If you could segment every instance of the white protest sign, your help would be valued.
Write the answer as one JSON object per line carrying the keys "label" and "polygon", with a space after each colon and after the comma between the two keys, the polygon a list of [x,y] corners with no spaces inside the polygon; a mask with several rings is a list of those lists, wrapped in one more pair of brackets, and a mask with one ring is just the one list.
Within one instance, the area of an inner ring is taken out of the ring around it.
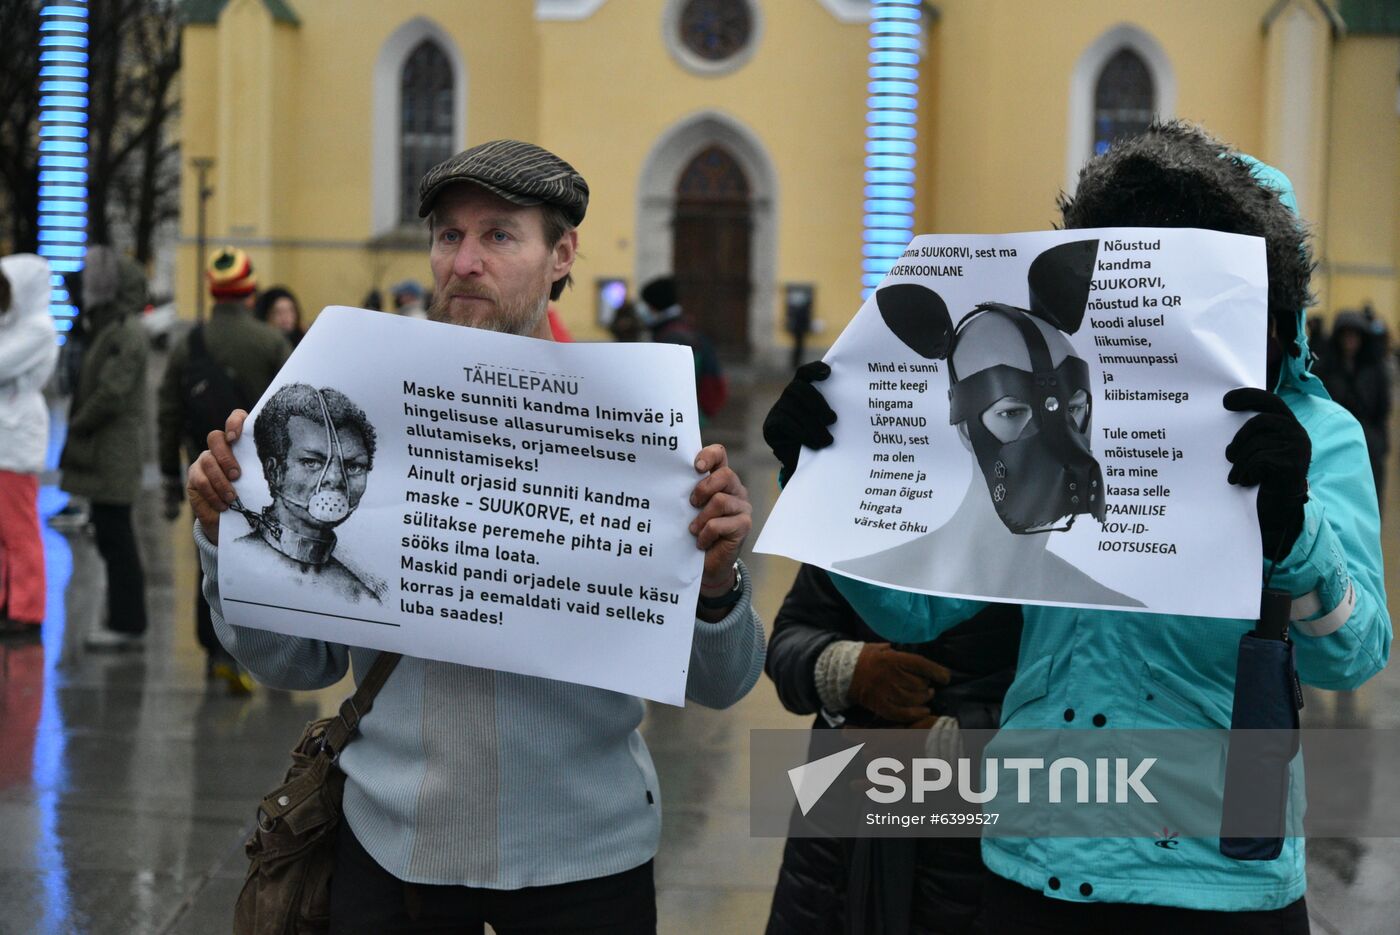
{"label": "white protest sign", "polygon": [[595,686],[683,705],[703,554],[688,531],[699,441],[691,351],[675,345],[562,344],[336,306],[324,310],[253,412],[233,450],[244,473],[235,485],[242,510],[225,513],[220,532],[220,589],[225,615],[232,624]]}
{"label": "white protest sign", "polygon": [[1227,390],[1264,384],[1268,283],[1263,239],[1195,230],[1102,229],[991,235],[918,236],[829,351],[830,377],[817,385],[837,415],[832,447],[804,452],[755,545],[757,551],[781,554],[856,578],[911,591],[1022,603],[1137,609],[1149,612],[1252,618],[1258,611],[1261,547],[1252,491],[1228,485],[1224,450],[1246,417],[1221,406]]}

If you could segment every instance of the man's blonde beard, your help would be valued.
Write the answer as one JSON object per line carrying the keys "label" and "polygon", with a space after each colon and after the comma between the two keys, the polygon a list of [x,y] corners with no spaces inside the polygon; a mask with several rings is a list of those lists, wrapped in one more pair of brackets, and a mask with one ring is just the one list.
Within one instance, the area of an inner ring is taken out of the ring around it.
{"label": "man's blonde beard", "polygon": [[435,295],[427,313],[430,320],[451,324],[465,325],[495,332],[533,337],[547,314],[549,296],[543,297],[533,311],[522,314],[515,308],[495,305],[499,313],[471,324],[456,320],[451,311],[451,298],[443,291]]}

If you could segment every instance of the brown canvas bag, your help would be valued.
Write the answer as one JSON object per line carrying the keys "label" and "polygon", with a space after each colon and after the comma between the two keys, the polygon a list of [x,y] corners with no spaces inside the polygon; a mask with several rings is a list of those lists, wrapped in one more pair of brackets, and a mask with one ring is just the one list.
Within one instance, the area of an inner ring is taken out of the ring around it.
{"label": "brown canvas bag", "polygon": [[402,656],[381,652],[353,695],[343,702],[337,715],[308,723],[292,754],[292,763],[281,785],[262,799],[257,811],[257,825],[244,847],[250,864],[235,907],[233,935],[322,935],[329,930],[329,886],[335,860],[337,830],[340,822],[345,777],[337,765],[338,755],[356,734],[360,720],[370,711],[377,694]]}

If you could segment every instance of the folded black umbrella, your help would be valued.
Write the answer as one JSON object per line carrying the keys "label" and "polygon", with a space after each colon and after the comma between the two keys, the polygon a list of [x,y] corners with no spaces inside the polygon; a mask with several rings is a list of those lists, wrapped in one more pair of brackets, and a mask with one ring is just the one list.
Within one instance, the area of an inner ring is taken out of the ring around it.
{"label": "folded black umbrella", "polygon": [[1259,626],[1241,637],[1238,654],[1220,838],[1220,853],[1236,860],[1273,860],[1280,855],[1286,828],[1290,770],[1289,766],[1299,748],[1299,713],[1303,701],[1296,673],[1294,646],[1287,635],[1291,597],[1287,592],[1267,588],[1263,590]]}

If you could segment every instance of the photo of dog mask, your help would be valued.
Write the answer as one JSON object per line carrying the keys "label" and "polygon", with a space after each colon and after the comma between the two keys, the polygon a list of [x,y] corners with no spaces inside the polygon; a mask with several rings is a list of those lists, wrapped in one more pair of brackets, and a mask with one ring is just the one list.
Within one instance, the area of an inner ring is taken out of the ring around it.
{"label": "photo of dog mask", "polygon": [[[977,305],[954,329],[945,300],[932,289],[913,283],[891,285],[876,291],[876,302],[883,321],[904,344],[924,358],[949,361],[949,423],[963,425],[997,513],[1010,532],[1024,534],[1069,529],[1078,515],[1088,513],[1103,523],[1106,512],[1101,468],[1091,452],[1090,436],[1093,395],[1087,363],[1071,353],[1056,366],[1044,335],[1034,318],[1065,334],[1074,334],[1082,324],[1099,243],[1096,239],[1059,244],[1035,257],[1028,272],[1028,309],[992,302]],[[1030,361],[1030,371],[1004,363],[960,375],[953,365],[953,355],[970,322],[994,314],[1014,325]],[[1029,406],[1029,416],[1013,438],[998,438],[982,418],[995,404],[1010,399]]]}

